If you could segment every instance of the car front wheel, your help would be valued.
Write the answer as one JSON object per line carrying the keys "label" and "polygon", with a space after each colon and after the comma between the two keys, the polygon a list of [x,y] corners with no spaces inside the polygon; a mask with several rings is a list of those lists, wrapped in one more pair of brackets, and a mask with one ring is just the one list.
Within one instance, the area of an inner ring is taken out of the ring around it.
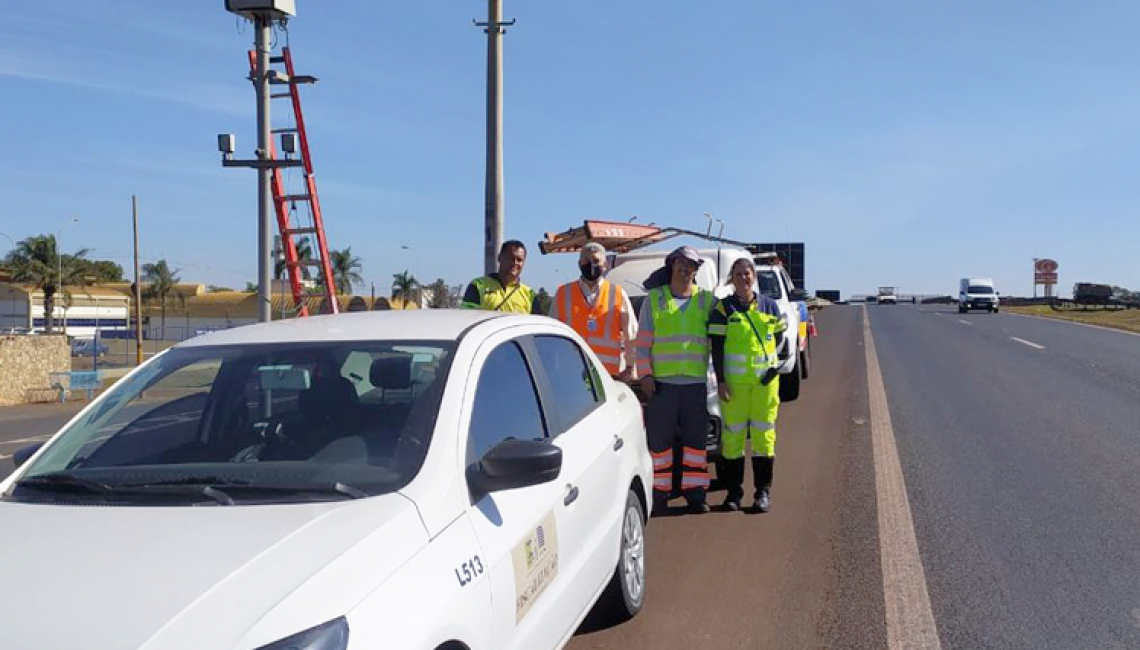
{"label": "car front wheel", "polygon": [[602,606],[622,621],[630,619],[642,609],[645,598],[645,519],[644,510],[636,494],[631,490],[628,494],[623,516],[618,564],[602,599]]}

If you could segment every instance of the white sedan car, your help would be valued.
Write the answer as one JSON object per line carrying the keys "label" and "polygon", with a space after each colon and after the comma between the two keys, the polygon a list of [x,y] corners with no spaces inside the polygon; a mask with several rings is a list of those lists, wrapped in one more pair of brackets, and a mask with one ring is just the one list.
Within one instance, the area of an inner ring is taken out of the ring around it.
{"label": "white sedan car", "polygon": [[153,358],[87,407],[44,446],[17,454],[18,470],[0,484],[0,630],[4,647],[44,650],[168,650],[543,649],[563,646],[596,602],[631,617],[645,598],[645,529],[652,472],[638,400],[627,387],[612,380],[576,333],[550,318],[462,311],[350,313],[251,326],[195,338]]}

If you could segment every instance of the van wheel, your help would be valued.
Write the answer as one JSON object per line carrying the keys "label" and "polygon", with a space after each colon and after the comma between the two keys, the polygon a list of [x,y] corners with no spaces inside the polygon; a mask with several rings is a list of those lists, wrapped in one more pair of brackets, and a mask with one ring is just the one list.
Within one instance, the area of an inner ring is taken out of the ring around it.
{"label": "van wheel", "polygon": [[795,401],[798,397],[800,390],[800,384],[801,382],[800,373],[797,368],[794,372],[787,374],[779,375],[779,394],[781,403]]}
{"label": "van wheel", "polygon": [[810,346],[811,348],[810,337],[804,351],[799,355],[798,362],[800,378],[803,380],[809,379],[810,363]]}
{"label": "van wheel", "polygon": [[646,584],[645,579],[645,520],[644,511],[637,495],[632,490],[628,492],[623,517],[618,563],[614,573],[599,602],[606,612],[611,614],[621,622],[630,619],[639,613],[644,604]]}

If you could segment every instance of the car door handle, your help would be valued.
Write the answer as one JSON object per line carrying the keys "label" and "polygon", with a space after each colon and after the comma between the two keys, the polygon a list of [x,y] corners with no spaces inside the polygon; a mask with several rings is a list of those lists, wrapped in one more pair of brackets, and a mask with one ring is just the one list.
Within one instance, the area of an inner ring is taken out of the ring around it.
{"label": "car door handle", "polygon": [[564,505],[568,506],[572,503],[578,498],[579,494],[579,489],[575,486],[571,486],[570,490],[569,490],[564,498]]}
{"label": "car door handle", "polygon": [[615,436],[615,439],[613,445],[613,450],[618,451],[622,449],[624,445],[624,439],[619,436]]}

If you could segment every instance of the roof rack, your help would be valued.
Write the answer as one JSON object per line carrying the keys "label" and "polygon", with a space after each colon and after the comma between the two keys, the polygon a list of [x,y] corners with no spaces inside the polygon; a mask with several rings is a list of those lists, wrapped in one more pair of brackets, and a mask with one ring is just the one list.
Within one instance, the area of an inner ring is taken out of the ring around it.
{"label": "roof rack", "polygon": [[754,255],[768,255],[759,251],[759,244],[749,243],[711,235],[711,232],[700,232],[680,228],[598,220],[585,220],[583,226],[572,228],[560,233],[546,233],[544,240],[539,242],[539,249],[544,254],[578,252],[588,242],[596,242],[604,246],[609,252],[625,253],[668,240],[678,236],[685,235],[720,244],[738,246],[747,250]]}

